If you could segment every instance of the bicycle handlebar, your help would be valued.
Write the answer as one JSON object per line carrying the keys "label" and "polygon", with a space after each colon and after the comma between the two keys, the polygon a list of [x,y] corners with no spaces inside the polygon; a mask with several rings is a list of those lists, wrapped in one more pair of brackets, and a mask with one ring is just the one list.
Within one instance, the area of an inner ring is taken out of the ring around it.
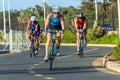
{"label": "bicycle handlebar", "polygon": [[63,30],[60,30],[48,29],[48,32],[52,33],[52,34],[57,32],[61,32],[59,33],[63,34]]}

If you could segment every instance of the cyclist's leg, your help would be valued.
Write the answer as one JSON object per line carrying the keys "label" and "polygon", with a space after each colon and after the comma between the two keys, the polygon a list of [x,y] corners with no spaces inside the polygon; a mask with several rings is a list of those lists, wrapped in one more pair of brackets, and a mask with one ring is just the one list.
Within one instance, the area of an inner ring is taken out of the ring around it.
{"label": "cyclist's leg", "polygon": [[86,36],[87,32],[85,29],[83,33],[84,40],[84,44],[87,45],[87,40]]}
{"label": "cyclist's leg", "polygon": [[42,32],[39,36],[39,41],[41,44],[42,38]]}
{"label": "cyclist's leg", "polygon": [[39,44],[39,36],[36,36],[36,42],[35,40],[36,44],[35,42],[36,46],[36,50],[38,50]]}
{"label": "cyclist's leg", "polygon": [[39,36],[36,36],[35,43],[35,53],[37,56],[38,52],[39,42]]}
{"label": "cyclist's leg", "polygon": [[79,39],[80,33],[78,32],[76,32],[77,38],[77,51],[79,51],[79,43],[80,45],[79,41],[80,43],[80,37]]}
{"label": "cyclist's leg", "polygon": [[27,36],[30,41],[31,41],[31,30],[27,31]]}
{"label": "cyclist's leg", "polygon": [[52,35],[51,33],[47,33],[47,40],[46,45],[45,56],[44,60],[47,60],[48,58],[48,52],[50,47],[50,43],[52,38],[51,39]]}
{"label": "cyclist's leg", "polygon": [[56,43],[57,49],[59,49],[61,42],[61,34],[62,33],[58,32],[62,30],[62,28],[60,24],[56,29],[57,30],[56,37],[57,35]]}
{"label": "cyclist's leg", "polygon": [[39,45],[39,41],[40,31],[38,31],[35,33],[36,37],[36,42],[35,40],[36,44],[36,49],[38,50]]}
{"label": "cyclist's leg", "polygon": [[60,55],[59,50],[61,42],[61,33],[59,32],[58,31],[56,35],[57,37],[56,42],[57,54],[58,55]]}
{"label": "cyclist's leg", "polygon": [[61,34],[62,33],[58,32],[56,34],[57,37],[56,42],[57,50],[60,46],[61,42]]}

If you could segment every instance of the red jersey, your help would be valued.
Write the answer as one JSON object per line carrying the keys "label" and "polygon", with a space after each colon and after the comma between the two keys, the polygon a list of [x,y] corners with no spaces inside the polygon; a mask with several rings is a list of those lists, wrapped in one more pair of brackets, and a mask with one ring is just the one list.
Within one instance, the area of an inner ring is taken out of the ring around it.
{"label": "red jersey", "polygon": [[83,26],[86,20],[85,16],[83,19],[84,20],[79,20],[78,17],[76,22],[79,28],[80,25],[81,26]]}

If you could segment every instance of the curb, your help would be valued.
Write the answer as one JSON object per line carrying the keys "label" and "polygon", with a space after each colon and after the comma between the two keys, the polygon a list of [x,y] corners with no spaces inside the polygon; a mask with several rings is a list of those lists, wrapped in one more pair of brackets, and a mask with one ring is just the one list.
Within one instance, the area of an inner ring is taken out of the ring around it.
{"label": "curb", "polygon": [[112,53],[108,54],[103,57],[103,67],[105,67],[113,71],[120,73],[120,64],[118,63],[113,63],[115,62],[108,60],[110,59],[107,59],[108,56],[112,54]]}
{"label": "curb", "polygon": [[11,52],[8,50],[0,50],[0,54],[4,54],[9,53]]}

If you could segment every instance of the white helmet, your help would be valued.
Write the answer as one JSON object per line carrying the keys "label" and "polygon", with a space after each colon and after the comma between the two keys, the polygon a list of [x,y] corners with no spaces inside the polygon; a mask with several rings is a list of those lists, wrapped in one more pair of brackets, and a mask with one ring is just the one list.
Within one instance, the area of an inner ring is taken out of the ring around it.
{"label": "white helmet", "polygon": [[83,13],[81,12],[77,14],[77,17],[81,18],[84,17]]}
{"label": "white helmet", "polygon": [[60,7],[56,6],[55,5],[52,9],[52,12],[60,12]]}
{"label": "white helmet", "polygon": [[32,21],[36,21],[36,16],[32,16],[30,20]]}

